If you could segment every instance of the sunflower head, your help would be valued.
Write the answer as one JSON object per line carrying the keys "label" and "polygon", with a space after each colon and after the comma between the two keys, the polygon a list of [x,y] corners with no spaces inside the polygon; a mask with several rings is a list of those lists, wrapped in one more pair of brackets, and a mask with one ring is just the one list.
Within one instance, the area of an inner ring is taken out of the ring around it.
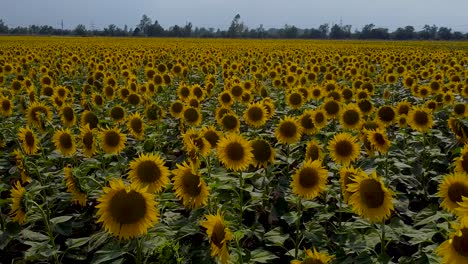
{"label": "sunflower head", "polygon": [[377,111],[377,120],[383,124],[388,125],[392,123],[395,120],[396,116],[396,112],[394,108],[390,106],[384,105],[385,106],[381,106]]}
{"label": "sunflower head", "polygon": [[70,130],[68,128],[64,130],[59,130],[55,132],[53,137],[53,141],[57,149],[58,150],[65,156],[69,156],[73,155],[76,151],[75,139]]}
{"label": "sunflower head", "polygon": [[31,128],[27,127],[23,127],[19,129],[18,137],[19,139],[22,143],[22,147],[25,153],[29,155],[31,155],[36,154],[39,149],[39,142],[34,132]]}
{"label": "sunflower head", "polygon": [[224,130],[228,132],[238,132],[238,131],[240,127],[240,122],[237,116],[233,113],[227,113],[221,118],[220,123],[223,129]]}
{"label": "sunflower head", "polygon": [[269,164],[273,163],[275,158],[275,152],[274,148],[272,148],[268,141],[267,141],[263,139],[257,139],[252,141],[251,142],[252,151],[253,157],[253,162],[258,166],[262,166],[266,167]]}
{"label": "sunflower head", "polygon": [[305,156],[305,160],[311,160],[313,161],[318,160],[322,160],[323,156],[323,152],[322,148],[319,144],[317,140],[313,139],[314,140],[309,141],[306,147]]}
{"label": "sunflower head", "polygon": [[172,117],[177,118],[181,118],[184,113],[184,107],[185,109],[183,102],[177,100],[173,102],[172,102],[169,108],[169,111]]}
{"label": "sunflower head", "polygon": [[234,133],[230,133],[219,141],[217,147],[217,151],[219,159],[224,165],[227,168],[236,171],[240,171],[248,168],[252,161],[253,157],[252,148],[248,140],[238,134]]}
{"label": "sunflower head", "polygon": [[432,113],[429,109],[425,108],[417,107],[418,108],[414,108],[409,112],[408,117],[408,123],[411,128],[418,131],[422,133],[427,132],[433,125],[433,117]]}
{"label": "sunflower head", "polygon": [[330,118],[334,118],[338,116],[341,109],[339,102],[336,101],[332,99],[328,99],[322,104],[322,108],[325,112],[327,117]]}
{"label": "sunflower head", "polygon": [[328,149],[333,160],[336,162],[346,165],[354,161],[359,157],[360,151],[360,147],[355,137],[348,133],[340,133],[336,134],[329,144]]}
{"label": "sunflower head", "polygon": [[455,210],[460,206],[459,203],[463,201],[462,197],[468,197],[468,178],[465,174],[456,173],[450,174],[445,176],[441,182],[438,187],[438,197],[442,198],[441,207],[450,212],[455,214],[459,213]]}
{"label": "sunflower head", "polygon": [[84,155],[89,158],[93,156],[96,152],[96,141],[93,134],[93,130],[89,129],[89,125],[87,125],[80,128],[81,133],[80,134],[80,141],[83,152]]}
{"label": "sunflower head", "polygon": [[158,155],[152,154],[140,154],[139,157],[132,161],[129,166],[129,178],[131,182],[137,186],[142,189],[146,189],[146,191],[152,193],[156,192],[160,192],[169,182],[169,172],[168,167],[164,166],[164,162],[162,158]]}
{"label": "sunflower head", "polygon": [[263,104],[259,102],[257,102],[249,105],[245,111],[243,117],[247,125],[257,128],[263,126],[267,120],[267,111]]}
{"label": "sunflower head", "polygon": [[275,130],[275,135],[279,143],[284,144],[291,144],[295,143],[299,141],[302,135],[302,128],[298,123],[295,118],[288,116],[287,116],[280,120],[280,121]]}
{"label": "sunflower head", "polygon": [[183,115],[185,122],[189,125],[196,126],[200,124],[202,120],[202,116],[199,110],[200,109],[198,109],[194,107],[186,107],[184,110]]}
{"label": "sunflower head", "polygon": [[208,196],[208,188],[205,183],[200,174],[192,165],[183,162],[182,164],[177,164],[177,169],[173,170],[172,173],[174,176],[174,187],[177,197],[182,200],[184,206],[188,208],[198,208],[202,206],[207,204]]}
{"label": "sunflower head", "polygon": [[144,122],[141,116],[138,112],[134,113],[128,117],[127,127],[133,137],[138,140],[143,140],[144,136],[145,123]]}
{"label": "sunflower head", "polygon": [[73,174],[73,169],[69,165],[65,167],[64,168],[64,179],[67,187],[67,191],[72,194],[72,202],[78,204],[82,206],[86,206],[87,195],[86,194],[81,188],[78,180]]}
{"label": "sunflower head", "polygon": [[359,168],[355,168],[351,166],[347,166],[349,167],[342,167],[339,173],[340,175],[340,183],[344,201],[344,202],[348,204],[350,196],[354,193],[347,190],[349,184],[351,184],[356,183],[355,178],[358,177],[365,177],[366,175],[364,171]]}
{"label": "sunflower head", "polygon": [[302,198],[312,199],[319,195],[323,191],[325,190],[328,176],[328,171],[322,167],[321,162],[318,160],[313,161],[309,159],[304,162],[303,166],[296,170],[291,183],[292,192]]}
{"label": "sunflower head", "polygon": [[217,215],[206,215],[206,221],[201,222],[201,226],[205,228],[208,237],[211,245],[211,255],[219,258],[220,262],[224,264],[229,262],[229,254],[228,247],[229,241],[233,240],[233,236],[230,230],[227,226],[222,216],[218,210]]}
{"label": "sunflower head", "polygon": [[362,115],[360,110],[357,106],[350,104],[345,107],[342,111],[340,115],[340,123],[343,128],[356,130],[361,128],[362,122]]}
{"label": "sunflower head", "polygon": [[387,135],[386,131],[383,129],[378,129],[376,130],[372,130],[364,132],[367,134],[367,140],[370,142],[371,148],[383,154],[387,153],[391,143],[388,138]]}
{"label": "sunflower head", "polygon": [[126,135],[122,134],[120,129],[116,127],[112,128],[103,129],[101,132],[99,136],[101,142],[101,146],[104,151],[105,152],[109,154],[117,154],[121,152],[125,147],[126,141]]}
{"label": "sunflower head", "polygon": [[109,183],[110,187],[104,187],[103,193],[98,199],[99,204],[96,206],[97,210],[98,222],[102,222],[106,231],[120,239],[129,239],[141,235],[146,234],[148,229],[154,225],[158,219],[158,214],[154,195],[143,191],[135,185],[126,186],[121,179],[114,180]]}
{"label": "sunflower head", "polygon": [[20,181],[17,181],[13,187],[11,191],[11,196],[12,202],[10,214],[12,217],[14,222],[16,222],[20,224],[24,224],[26,220],[26,212],[27,214],[25,203],[25,199],[26,189],[21,185]]}
{"label": "sunflower head", "polygon": [[436,251],[437,255],[442,256],[442,263],[468,263],[468,218],[464,217],[459,220],[461,224],[455,224],[451,225],[456,229],[450,234],[450,238],[444,242],[438,247]]}
{"label": "sunflower head", "polygon": [[298,122],[302,128],[303,133],[307,135],[312,135],[316,133],[317,132],[317,128],[315,126],[313,118],[314,114],[314,111],[309,109],[309,110],[304,111],[304,113],[298,118]]}
{"label": "sunflower head", "polygon": [[318,252],[314,247],[311,251],[311,249],[307,249],[305,250],[305,254],[306,254],[303,260],[295,260],[291,261],[291,264],[326,264],[331,262],[333,258],[334,257],[327,254],[328,253],[324,253]]}
{"label": "sunflower head", "polygon": [[211,146],[211,148],[216,148],[219,140],[221,137],[221,135],[219,131],[218,132],[214,126],[209,126],[207,127],[203,127],[201,133],[204,138],[208,141]]}

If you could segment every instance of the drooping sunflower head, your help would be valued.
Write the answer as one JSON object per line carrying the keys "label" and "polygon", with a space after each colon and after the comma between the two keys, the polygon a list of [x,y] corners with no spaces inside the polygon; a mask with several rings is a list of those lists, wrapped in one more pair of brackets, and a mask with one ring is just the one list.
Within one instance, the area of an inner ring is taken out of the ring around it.
{"label": "drooping sunflower head", "polygon": [[81,188],[80,184],[78,180],[73,174],[73,170],[70,165],[64,167],[64,179],[67,187],[67,191],[72,194],[72,202],[78,204],[82,206],[86,206],[87,195],[86,194]]}
{"label": "drooping sunflower head", "polygon": [[64,130],[59,130],[54,133],[53,140],[57,150],[58,150],[65,156],[69,156],[73,155],[76,151],[76,146],[74,137],[69,129],[68,128]]}
{"label": "drooping sunflower head", "polygon": [[357,138],[348,133],[340,133],[335,135],[328,145],[328,149],[332,158],[335,162],[340,163],[346,165],[354,161],[359,157],[360,151],[360,147],[357,142]]}
{"label": "drooping sunflower head", "polygon": [[246,124],[250,126],[255,128],[263,126],[267,120],[267,111],[263,104],[259,102],[254,103],[250,104],[244,112],[243,117]]}
{"label": "drooping sunflower head", "polygon": [[347,167],[342,167],[339,172],[340,176],[340,183],[344,201],[344,202],[348,204],[350,196],[354,193],[347,190],[348,186],[350,184],[356,183],[355,178],[358,177],[365,177],[367,176],[363,170],[359,168],[354,168],[353,166],[349,166]]}
{"label": "drooping sunflower head", "polygon": [[145,123],[144,122],[139,112],[135,112],[128,117],[127,127],[133,137],[138,140],[143,140],[144,136]]}
{"label": "drooping sunflower head", "polygon": [[275,152],[274,148],[272,148],[269,142],[263,139],[256,139],[252,141],[251,142],[252,151],[253,157],[253,163],[257,166],[262,166],[266,167],[269,164],[273,163],[275,158]]}
{"label": "drooping sunflower head", "polygon": [[313,161],[318,160],[322,160],[323,156],[323,152],[322,148],[319,144],[317,140],[313,139],[309,141],[306,147],[305,156],[305,160],[311,160]]}
{"label": "drooping sunflower head", "polygon": [[378,129],[376,130],[371,130],[366,132],[368,141],[370,142],[372,149],[373,149],[383,154],[387,153],[391,143],[387,136],[386,130],[382,129]]}
{"label": "drooping sunflower head", "polygon": [[169,183],[169,169],[164,165],[164,161],[159,155],[153,154],[140,154],[138,158],[134,159],[129,165],[129,177],[130,181],[141,189],[146,189],[146,191],[150,193],[159,192]]}
{"label": "drooping sunflower head", "polygon": [[457,263],[468,263],[468,217],[463,217],[465,218],[460,218],[460,224],[451,224],[456,229],[450,235],[449,239],[444,242],[437,248],[436,252],[438,256],[442,257],[442,264]]}
{"label": "drooping sunflower head", "polygon": [[292,117],[288,116],[287,116],[280,120],[280,121],[275,130],[275,135],[279,143],[284,144],[292,144],[297,142],[300,140],[302,133],[302,127],[298,124],[296,119]]}
{"label": "drooping sunflower head", "polygon": [[211,256],[217,256],[222,264],[227,264],[229,260],[228,243],[234,238],[230,230],[227,226],[222,215],[218,211],[216,215],[211,215],[213,214],[206,215],[206,220],[200,223],[202,227],[206,228],[206,232],[210,242],[211,246]]}
{"label": "drooping sunflower head", "polygon": [[13,221],[18,223],[19,224],[24,224],[26,220],[26,217],[27,209],[25,205],[25,199],[26,189],[21,185],[20,181],[17,181],[15,185],[13,187],[11,191],[11,196],[12,202],[10,214],[12,217]]}
{"label": "drooping sunflower head", "polygon": [[204,138],[208,141],[211,146],[212,149],[216,149],[218,142],[221,137],[221,135],[219,131],[217,131],[215,127],[211,125],[212,126],[203,127],[201,133]]}
{"label": "drooping sunflower head", "polygon": [[360,110],[357,106],[350,104],[345,107],[342,111],[340,115],[340,123],[343,128],[355,130],[360,129],[362,124],[362,115]]}
{"label": "drooping sunflower head", "polygon": [[304,162],[303,166],[296,170],[291,183],[292,192],[302,198],[313,199],[325,190],[328,176],[328,171],[322,166],[320,161],[318,160],[313,161],[309,159]]}
{"label": "drooping sunflower head", "polygon": [[200,131],[193,129],[189,129],[183,135],[183,140],[184,146],[187,152],[189,152],[189,153],[193,151],[197,154],[202,155],[200,156],[205,157],[210,153],[211,147],[211,146],[207,139],[200,133]]}
{"label": "drooping sunflower head", "polygon": [[208,188],[206,184],[202,178],[199,172],[191,165],[184,162],[181,164],[177,164],[177,169],[173,170],[172,173],[174,176],[174,187],[177,197],[182,200],[184,206],[188,208],[198,208],[202,206],[207,204],[208,196]]}
{"label": "drooping sunflower head", "polygon": [[153,103],[148,106],[147,107],[145,111],[145,116],[147,120],[151,123],[159,121],[161,121],[165,114],[163,108],[158,105],[154,103]]}
{"label": "drooping sunflower head", "polygon": [[468,141],[468,126],[465,125],[460,119],[456,118],[450,117],[448,121],[448,126],[451,131],[455,134],[458,141],[462,143],[467,143]]}
{"label": "drooping sunflower head", "polygon": [[314,247],[311,251],[311,249],[307,249],[305,250],[305,254],[306,254],[303,260],[295,260],[291,261],[291,264],[325,264],[330,263],[333,258],[333,256],[331,256],[326,253],[318,252]]}
{"label": "drooping sunflower head", "polygon": [[37,127],[41,130],[45,129],[44,124],[45,120],[44,119],[50,120],[52,117],[52,113],[49,106],[48,106],[41,102],[37,101],[35,102],[34,102],[28,107],[27,112],[27,120],[30,125]]}
{"label": "drooping sunflower head", "polygon": [[146,234],[148,229],[154,225],[158,219],[158,214],[154,195],[150,193],[142,191],[135,185],[126,186],[121,179],[114,179],[109,183],[110,187],[104,187],[103,193],[98,199],[99,204],[96,206],[98,219],[97,222],[102,222],[106,231],[120,239],[129,239],[141,235]]}
{"label": "drooping sunflower head", "polygon": [[23,127],[19,129],[18,137],[22,144],[22,147],[24,151],[27,155],[31,155],[36,154],[39,149],[39,142],[34,132],[31,128],[27,127]]}
{"label": "drooping sunflower head", "polygon": [[97,128],[99,123],[99,120],[97,116],[94,112],[86,110],[85,110],[81,117],[81,125],[84,126],[89,125],[90,128],[93,129]]}
{"label": "drooping sunflower head", "polygon": [[307,135],[312,135],[316,133],[317,132],[317,128],[315,126],[313,118],[314,114],[315,114],[313,110],[307,109],[309,110],[305,110],[303,114],[298,118],[298,122],[302,128],[303,133]]}
{"label": "drooping sunflower head", "polygon": [[455,172],[457,173],[464,174],[468,176],[468,145],[465,145],[462,150],[460,156],[456,158],[454,163],[455,165]]}
{"label": "drooping sunflower head", "polygon": [[266,97],[262,102],[264,107],[265,107],[267,114],[267,119],[268,119],[272,118],[275,112],[275,106],[273,101],[268,97]]}
{"label": "drooping sunflower head", "polygon": [[252,162],[253,156],[252,152],[252,148],[248,140],[238,134],[234,133],[230,133],[218,142],[217,151],[219,159],[224,165],[227,168],[235,171],[239,171],[247,169]]}
{"label": "drooping sunflower head", "polygon": [[94,131],[89,128],[89,124],[80,128],[81,133],[80,134],[80,141],[82,149],[84,155],[89,158],[93,156],[96,152],[96,141],[94,137],[93,132]]}
{"label": "drooping sunflower head", "polygon": [[459,203],[463,201],[462,196],[468,197],[468,178],[465,174],[455,173],[451,174],[445,176],[441,182],[438,187],[438,195],[442,200],[440,206],[446,210],[452,213],[456,214],[458,213],[456,209],[460,206]]}
{"label": "drooping sunflower head", "polygon": [[393,204],[393,192],[386,188],[381,178],[380,179],[375,172],[370,175],[357,175],[359,176],[354,178],[355,183],[348,184],[347,191],[353,193],[349,199],[349,203],[352,207],[354,212],[363,218],[367,219],[372,223],[381,222],[389,218],[394,207]]}
{"label": "drooping sunflower head", "polygon": [[13,111],[13,104],[11,100],[6,97],[4,97],[0,95],[0,112],[3,116],[7,117],[12,115]]}
{"label": "drooping sunflower head", "polygon": [[427,132],[433,125],[433,117],[432,113],[429,109],[425,108],[417,107],[418,108],[414,108],[409,112],[408,117],[408,123],[411,128],[418,131],[422,133]]}
{"label": "drooping sunflower head", "polygon": [[105,152],[109,154],[119,154],[125,148],[126,140],[126,135],[122,134],[120,129],[116,127],[112,128],[103,129],[99,135],[101,146],[104,151]]}

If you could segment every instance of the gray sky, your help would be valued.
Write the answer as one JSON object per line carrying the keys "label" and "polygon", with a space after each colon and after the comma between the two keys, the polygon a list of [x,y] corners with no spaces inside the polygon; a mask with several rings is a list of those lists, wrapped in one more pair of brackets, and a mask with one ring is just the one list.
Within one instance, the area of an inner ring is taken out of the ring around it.
{"label": "gray sky", "polygon": [[286,24],[304,28],[316,27],[324,23],[339,23],[341,18],[343,24],[351,24],[355,28],[361,29],[364,24],[373,23],[377,26],[387,27],[391,30],[408,25],[412,25],[418,30],[425,24],[450,27],[455,31],[468,32],[468,0],[329,0],[325,1],[311,0],[292,0],[288,1],[272,0],[138,0],[131,1],[112,0],[2,0],[0,12],[0,17],[9,27],[26,26],[33,24],[60,27],[60,22],[63,18],[65,28],[73,28],[78,24],[84,24],[89,30],[93,24],[95,28],[101,29],[111,24],[115,24],[120,27],[126,25],[130,28],[134,28],[143,14],[147,14],[153,21],[157,19],[163,27],[167,28],[176,24],[183,25],[187,22],[192,22],[193,26],[227,29],[234,16],[239,13],[243,22],[250,28],[255,28],[262,24],[265,28],[276,27],[282,27]]}

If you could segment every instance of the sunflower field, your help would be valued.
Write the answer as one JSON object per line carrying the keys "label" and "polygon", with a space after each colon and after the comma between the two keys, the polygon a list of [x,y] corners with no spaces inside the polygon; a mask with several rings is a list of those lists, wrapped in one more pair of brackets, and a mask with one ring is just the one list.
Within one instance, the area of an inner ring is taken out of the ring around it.
{"label": "sunflower field", "polygon": [[468,43],[446,42],[400,42],[185,39],[10,37],[0,37],[0,263],[314,263],[468,263]]}

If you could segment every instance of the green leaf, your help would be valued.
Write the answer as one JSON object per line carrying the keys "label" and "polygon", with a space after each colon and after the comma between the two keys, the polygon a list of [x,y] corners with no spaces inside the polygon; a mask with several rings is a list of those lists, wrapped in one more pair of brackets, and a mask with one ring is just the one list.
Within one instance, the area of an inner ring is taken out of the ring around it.
{"label": "green leaf", "polygon": [[295,224],[296,222],[300,217],[298,213],[299,212],[290,212],[280,217],[284,220],[290,225]]}
{"label": "green leaf", "polygon": [[124,253],[124,252],[112,250],[101,250],[96,252],[92,261],[90,262],[93,264],[98,264],[110,261],[112,261],[112,263],[120,263],[124,260],[121,258],[117,260],[117,258],[121,257]]}
{"label": "green leaf", "polygon": [[90,241],[91,239],[91,237],[82,237],[84,238],[68,239],[66,242],[66,246],[67,244],[68,248],[75,248],[80,247],[84,245]]}
{"label": "green leaf", "polygon": [[60,216],[58,217],[57,217],[50,219],[50,221],[52,224],[56,224],[66,222],[73,218],[73,216]]}
{"label": "green leaf", "polygon": [[280,227],[276,227],[275,229],[271,230],[264,235],[264,240],[265,240],[267,245],[271,245],[280,246],[284,244],[285,240],[286,240],[290,237],[289,236],[288,234],[283,234]]}
{"label": "green leaf", "polygon": [[20,235],[24,240],[37,241],[46,241],[50,238],[49,237],[40,233],[31,231],[27,229],[26,229],[22,231]]}
{"label": "green leaf", "polygon": [[272,260],[279,258],[279,257],[272,253],[263,249],[257,249],[253,251],[252,250],[250,260],[251,262],[264,263],[268,263]]}

